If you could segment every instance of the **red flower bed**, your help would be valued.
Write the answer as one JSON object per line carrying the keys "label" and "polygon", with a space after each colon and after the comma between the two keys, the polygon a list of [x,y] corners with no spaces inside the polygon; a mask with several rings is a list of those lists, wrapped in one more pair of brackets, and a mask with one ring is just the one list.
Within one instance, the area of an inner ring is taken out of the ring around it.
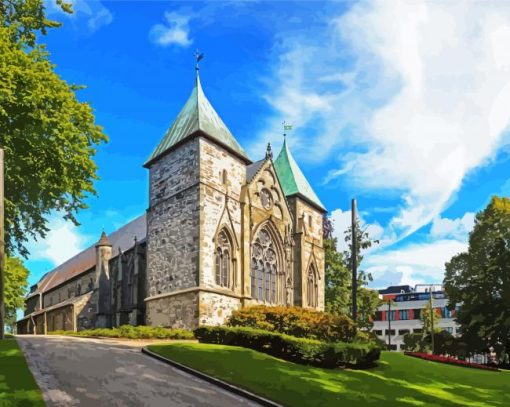
{"label": "red flower bed", "polygon": [[404,354],[410,356],[426,360],[455,365],[465,367],[475,368],[485,370],[496,371],[500,370],[497,368],[475,363],[471,363],[463,360],[454,359],[456,358],[442,356],[416,352],[404,352]]}

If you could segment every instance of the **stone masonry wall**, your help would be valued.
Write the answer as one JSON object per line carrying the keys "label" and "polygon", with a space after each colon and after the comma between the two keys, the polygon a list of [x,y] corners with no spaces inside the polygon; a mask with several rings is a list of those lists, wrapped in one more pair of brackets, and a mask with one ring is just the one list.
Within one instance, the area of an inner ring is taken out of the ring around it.
{"label": "stone masonry wall", "polygon": [[198,282],[199,209],[198,165],[199,147],[198,139],[191,140],[162,158],[150,167],[150,206],[148,211],[147,230],[147,288],[149,297],[160,294],[197,286]]}
{"label": "stone masonry wall", "polygon": [[[271,160],[267,160],[261,167],[246,189],[247,196],[245,212],[243,244],[246,255],[244,261],[244,288],[246,296],[251,298],[251,252],[252,244],[261,226],[267,222],[271,223],[272,228],[278,237],[274,242],[278,255],[278,264],[279,270],[285,273],[285,282],[282,287],[278,283],[277,292],[277,298],[283,297],[283,301],[277,301],[282,305],[293,302],[293,260],[291,244],[293,237],[292,216],[277,177]],[[246,299],[244,305],[253,305],[259,302],[255,299]],[[264,195],[270,199],[264,204],[261,199]]]}
{"label": "stone masonry wall", "polygon": [[194,291],[166,297],[157,298],[147,302],[146,313],[147,325],[154,326],[159,326],[177,328],[183,328],[192,329],[198,327],[198,321],[199,297],[198,292]]}
{"label": "stone masonry wall", "polygon": [[232,313],[232,311],[241,307],[241,303],[240,299],[215,293],[207,292],[200,292],[200,316],[199,325],[223,325]]}
{"label": "stone masonry wall", "polygon": [[324,310],[325,268],[325,261],[323,243],[323,232],[322,213],[304,201],[298,198],[294,198],[294,205],[296,216],[301,225],[300,229],[302,232],[299,238],[300,244],[295,246],[300,250],[300,261],[298,265],[301,276],[301,286],[300,288],[301,306],[307,306],[306,292],[307,282],[307,272],[312,260],[314,261],[319,275],[318,282],[318,310]]}
{"label": "stone masonry wall", "polygon": [[71,279],[66,283],[55,289],[43,294],[43,302],[44,308],[48,308],[66,300],[81,295],[94,289],[95,273],[95,269],[92,269],[82,274],[77,278]]}
{"label": "stone masonry wall", "polygon": [[200,285],[207,287],[216,287],[215,276],[215,238],[220,229],[226,225],[233,241],[233,255],[235,267],[230,289],[237,293],[241,293],[240,280],[241,261],[240,257],[241,219],[241,207],[240,200],[241,188],[246,182],[246,167],[244,163],[221,147],[204,138],[200,138],[200,263]]}

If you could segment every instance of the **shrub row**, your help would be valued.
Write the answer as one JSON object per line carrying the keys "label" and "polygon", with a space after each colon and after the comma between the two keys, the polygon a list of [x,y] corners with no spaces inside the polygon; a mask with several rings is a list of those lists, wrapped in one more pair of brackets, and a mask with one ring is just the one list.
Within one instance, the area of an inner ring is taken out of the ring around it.
{"label": "shrub row", "polygon": [[237,327],[249,327],[273,332],[277,332],[301,338],[317,339],[323,341],[334,341],[350,342],[355,340],[356,334],[355,324],[350,318],[344,315],[332,314],[299,307],[271,306],[261,306],[263,305],[244,308],[233,312],[227,324],[228,326]]}
{"label": "shrub row", "polygon": [[124,325],[117,328],[105,328],[81,330],[77,332],[71,331],[65,331],[59,330],[48,333],[50,334],[59,335],[94,337],[125,338],[132,339],[194,339],[193,333],[183,329],[171,329],[160,327],[138,326]]}
{"label": "shrub row", "polygon": [[310,339],[292,337],[288,335],[251,328],[241,327],[204,326],[194,330],[195,336],[200,342],[238,346],[249,348],[258,351],[286,360],[298,363],[328,368],[345,367],[369,367],[380,357],[380,348],[373,343],[359,343],[327,342]]}

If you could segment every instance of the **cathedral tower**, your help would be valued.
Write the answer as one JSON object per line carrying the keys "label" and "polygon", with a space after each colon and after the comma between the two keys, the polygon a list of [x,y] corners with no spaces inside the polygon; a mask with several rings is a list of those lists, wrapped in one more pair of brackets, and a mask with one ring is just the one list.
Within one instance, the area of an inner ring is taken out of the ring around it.
{"label": "cathedral tower", "polygon": [[286,139],[285,139],[280,153],[274,163],[275,169],[287,199],[294,223],[293,227],[294,233],[294,305],[324,310],[324,289],[325,285],[324,276],[325,270],[323,240],[323,216],[326,210],[310,185],[291,154]]}
{"label": "cathedral tower", "polygon": [[[202,324],[209,324],[224,319],[224,311],[240,304],[239,286],[234,269],[240,266],[240,206],[239,199],[241,187],[246,181],[246,164],[251,162],[209,102],[202,89],[197,71],[196,83],[191,95],[172,125],[145,165],[150,171],[149,202],[147,221],[147,282],[146,315],[148,324],[192,328]],[[224,273],[216,273],[218,261]]]}

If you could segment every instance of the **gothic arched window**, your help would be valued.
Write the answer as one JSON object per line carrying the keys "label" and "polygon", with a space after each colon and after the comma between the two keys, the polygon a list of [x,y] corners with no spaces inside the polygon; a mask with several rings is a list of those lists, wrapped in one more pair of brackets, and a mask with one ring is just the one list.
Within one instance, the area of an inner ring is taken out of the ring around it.
{"label": "gothic arched window", "polygon": [[215,280],[217,285],[224,287],[231,287],[230,279],[231,281],[232,257],[232,248],[231,241],[225,230],[223,230],[218,234],[217,241],[215,257]]}
{"label": "gothic arched window", "polygon": [[307,279],[307,298],[308,306],[316,308],[318,305],[318,291],[317,274],[314,266],[315,265],[311,264],[308,270]]}
{"label": "gothic arched window", "polygon": [[281,293],[283,292],[284,284],[282,285],[281,281],[283,274],[279,271],[276,247],[268,230],[264,227],[259,231],[255,240],[252,246],[251,273],[251,292],[252,298],[270,303],[282,303]]}

